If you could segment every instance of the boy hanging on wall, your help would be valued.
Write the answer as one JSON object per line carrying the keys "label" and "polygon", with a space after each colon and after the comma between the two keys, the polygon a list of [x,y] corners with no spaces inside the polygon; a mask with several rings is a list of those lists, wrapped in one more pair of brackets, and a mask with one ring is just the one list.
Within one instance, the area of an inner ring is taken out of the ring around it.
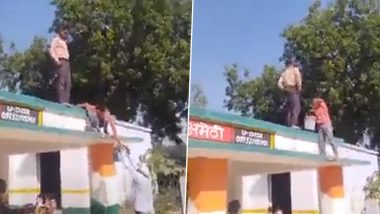
{"label": "boy hanging on wall", "polygon": [[118,145],[119,144],[121,143],[117,135],[117,131],[115,123],[109,111],[105,106],[101,105],[92,105],[88,103],[81,103],[83,104],[78,104],[78,106],[83,108],[86,110],[88,118],[88,124],[86,130],[89,131],[95,131],[100,132],[100,129],[103,128],[105,134],[108,134],[107,128],[108,124],[109,124],[112,130],[112,136]]}
{"label": "boy hanging on wall", "polygon": [[337,160],[338,158],[338,152],[336,144],[334,143],[334,139],[332,123],[330,117],[328,108],[324,100],[320,98],[314,98],[312,104],[312,113],[314,114],[316,122],[318,135],[319,148],[321,155],[327,156],[326,155],[326,143],[330,144],[334,153],[334,159]]}

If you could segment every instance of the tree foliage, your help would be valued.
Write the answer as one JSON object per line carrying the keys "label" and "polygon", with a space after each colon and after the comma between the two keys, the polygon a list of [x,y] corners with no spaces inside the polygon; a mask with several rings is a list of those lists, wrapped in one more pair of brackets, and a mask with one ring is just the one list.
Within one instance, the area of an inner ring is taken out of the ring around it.
{"label": "tree foliage", "polygon": [[[69,45],[73,78],[72,103],[84,102],[105,103],[120,120],[134,120],[138,112],[142,113],[145,125],[150,126],[156,137],[161,138],[168,136],[179,144],[182,140],[176,136],[181,131],[180,120],[185,114],[180,114],[187,109],[188,95],[191,17],[191,0],[130,0],[126,1],[112,0],[53,0],[52,4],[56,7],[56,15],[50,30],[56,29],[58,24],[65,23],[70,26],[71,38]],[[46,84],[47,72],[51,69],[49,60],[44,51],[47,44],[44,39],[35,39],[31,47],[24,52],[14,53],[11,57],[12,64],[10,71],[20,73],[22,77],[22,91],[28,94],[46,97]]]}
{"label": "tree foliage", "polygon": [[170,156],[166,151],[161,148],[155,148],[148,153],[146,157],[147,162],[149,166],[156,176],[155,177],[159,187],[159,193],[155,200],[155,209],[156,213],[168,213],[169,211],[178,212],[181,207],[181,203],[179,183],[179,177],[184,175],[185,171],[185,166],[181,165],[179,161],[170,157]]}
{"label": "tree foliage", "polygon": [[[282,36],[285,40],[284,52],[281,61],[294,57],[300,61],[304,79],[304,87],[302,94],[306,104],[310,104],[311,99],[317,96],[321,96],[328,102],[333,119],[336,135],[345,138],[349,143],[354,143],[362,136],[362,132],[368,128],[374,135],[373,142],[378,142],[380,135],[380,22],[380,14],[368,4],[363,4],[357,0],[337,0],[325,9],[321,7],[320,1],[316,1],[309,9],[308,15],[299,23],[290,26],[285,29]],[[262,76],[255,80],[240,80],[233,71],[227,71],[228,86],[226,94],[229,99],[227,103],[227,108],[246,114],[255,116],[272,121],[276,120],[273,115],[279,107],[280,94],[275,85],[278,79],[275,71],[269,72],[269,67],[265,67]]]}
{"label": "tree foliage", "polygon": [[202,88],[199,84],[192,84],[191,87],[191,92],[190,97],[191,95],[191,101],[190,99],[191,106],[195,106],[204,108],[207,107],[208,103],[208,100]]}
{"label": "tree foliage", "polygon": [[379,171],[375,171],[371,176],[367,178],[367,182],[363,190],[364,190],[367,199],[371,199],[380,200],[380,175]]}

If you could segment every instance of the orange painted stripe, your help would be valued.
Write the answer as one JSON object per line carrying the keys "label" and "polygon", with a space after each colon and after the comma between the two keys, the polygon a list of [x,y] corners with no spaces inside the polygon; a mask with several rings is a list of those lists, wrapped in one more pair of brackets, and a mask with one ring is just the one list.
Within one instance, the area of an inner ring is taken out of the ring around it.
{"label": "orange painted stripe", "polygon": [[90,145],[89,152],[91,164],[93,171],[98,173],[103,177],[108,177],[115,176],[116,174],[116,168],[114,163],[113,152],[113,145],[111,144],[100,144],[91,146]]}
{"label": "orange painted stripe", "polygon": [[196,158],[190,158],[188,162],[188,194],[190,198],[193,202],[199,212],[210,212],[215,211],[226,210],[228,180],[228,161],[225,159],[218,159]]}
{"label": "orange painted stripe", "polygon": [[318,170],[319,174],[319,179],[321,191],[329,196],[329,197],[334,199],[339,198],[344,198],[344,192],[343,175],[343,171],[342,167],[338,166],[330,166],[326,167],[323,167]]}

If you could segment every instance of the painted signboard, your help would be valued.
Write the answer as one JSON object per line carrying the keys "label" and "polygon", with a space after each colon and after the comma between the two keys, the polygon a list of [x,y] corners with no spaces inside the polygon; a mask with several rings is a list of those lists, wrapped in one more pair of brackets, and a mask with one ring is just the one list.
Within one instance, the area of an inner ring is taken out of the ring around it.
{"label": "painted signboard", "polygon": [[271,134],[267,133],[260,132],[251,130],[241,129],[235,129],[235,143],[243,144],[248,145],[253,145],[266,147],[270,147],[271,145]]}
{"label": "painted signboard", "polygon": [[272,142],[273,140],[273,134],[259,131],[252,129],[245,129],[224,125],[190,119],[188,133],[190,138],[198,140],[203,140],[216,142],[223,143],[228,143],[249,145],[260,146],[269,148],[273,148]]}
{"label": "painted signboard", "polygon": [[0,103],[0,120],[4,120],[9,121],[24,123],[36,125],[39,125],[41,115],[39,111],[37,110],[32,109],[9,104]]}
{"label": "painted signboard", "polygon": [[201,121],[194,121],[190,120],[189,123],[189,130],[188,128],[189,137],[200,140],[204,140],[222,142],[228,143],[234,140],[234,129],[230,127],[225,126]]}

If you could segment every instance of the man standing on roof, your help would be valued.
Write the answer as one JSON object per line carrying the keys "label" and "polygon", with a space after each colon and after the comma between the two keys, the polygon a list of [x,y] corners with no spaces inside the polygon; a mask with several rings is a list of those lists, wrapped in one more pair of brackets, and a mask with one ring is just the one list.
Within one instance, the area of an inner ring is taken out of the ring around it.
{"label": "man standing on roof", "polygon": [[100,129],[103,128],[105,134],[108,134],[107,128],[108,124],[109,124],[112,130],[112,136],[116,143],[120,145],[121,143],[117,135],[117,131],[114,119],[113,118],[108,109],[103,105],[92,105],[88,103],[81,103],[83,104],[78,104],[78,106],[84,108],[86,111],[88,115],[88,123],[87,130],[92,129],[90,130],[99,131],[100,133]]}
{"label": "man standing on roof", "polygon": [[312,108],[312,112],[315,116],[317,126],[318,136],[319,148],[321,155],[327,156],[326,155],[326,143],[330,144],[334,153],[335,159],[336,161],[338,158],[338,152],[336,144],[334,142],[333,130],[332,123],[330,117],[328,108],[324,100],[320,98],[315,98],[313,99]]}
{"label": "man standing on roof", "polygon": [[298,123],[299,115],[301,110],[300,93],[302,89],[302,76],[298,65],[294,59],[290,60],[292,61],[287,62],[287,68],[282,74],[278,82],[279,89],[286,91],[288,95],[287,100],[287,107],[286,124],[290,127],[298,128]]}
{"label": "man standing on roof", "polygon": [[56,35],[51,42],[50,49],[49,53],[55,64],[54,78],[52,83],[50,83],[54,85],[55,93],[55,97],[56,101],[60,103],[70,103],[71,83],[71,72],[69,60],[69,52],[67,42],[69,35],[69,29],[67,25],[62,24],[57,28]]}

